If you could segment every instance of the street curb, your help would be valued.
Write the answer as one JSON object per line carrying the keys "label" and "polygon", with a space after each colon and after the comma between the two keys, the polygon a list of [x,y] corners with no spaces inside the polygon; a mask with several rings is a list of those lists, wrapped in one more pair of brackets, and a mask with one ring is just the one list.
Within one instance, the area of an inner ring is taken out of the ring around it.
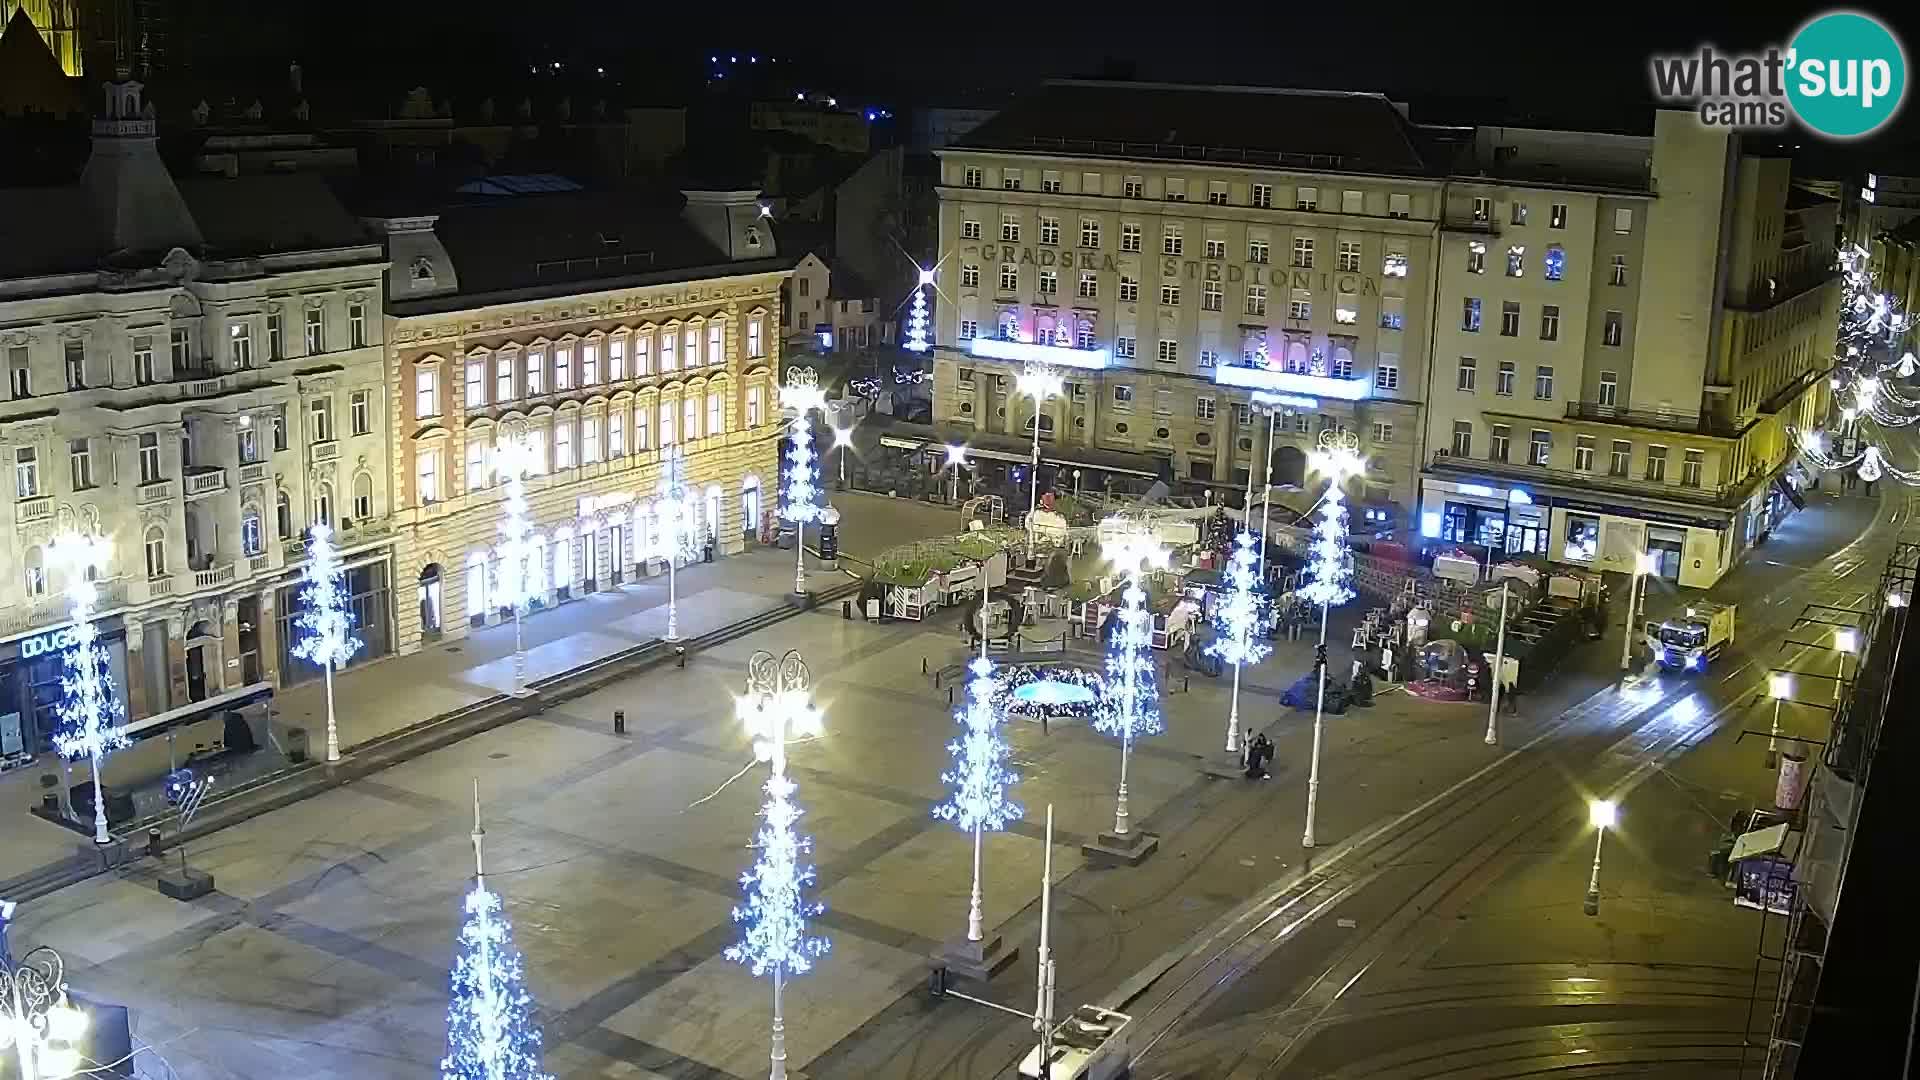
{"label": "street curb", "polygon": [[[506,724],[537,715],[550,706],[592,693],[611,683],[679,659],[681,654],[716,646],[858,593],[862,583],[855,579],[815,593],[816,607],[802,610],[785,603],[699,636],[672,642],[657,638],[565,672],[530,682],[527,695],[499,694],[346,748],[339,763],[311,760],[218,794],[186,830],[165,837],[161,850],[196,840]],[[137,835],[148,823],[134,826],[136,835],[122,836],[120,846],[131,857],[112,861],[85,851],[0,883],[0,896],[15,901],[36,899],[127,864],[150,851]]]}

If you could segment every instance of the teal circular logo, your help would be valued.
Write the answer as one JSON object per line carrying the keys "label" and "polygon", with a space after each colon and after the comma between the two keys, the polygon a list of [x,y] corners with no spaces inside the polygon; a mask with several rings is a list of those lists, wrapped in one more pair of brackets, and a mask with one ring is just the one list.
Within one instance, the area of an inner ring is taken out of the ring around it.
{"label": "teal circular logo", "polygon": [[1906,69],[1902,44],[1886,26],[1873,17],[1855,12],[1832,12],[1813,19],[1800,28],[1790,44],[1786,91],[1789,103],[1800,120],[1815,133],[1844,140],[1870,134],[1896,116],[1904,96]]}

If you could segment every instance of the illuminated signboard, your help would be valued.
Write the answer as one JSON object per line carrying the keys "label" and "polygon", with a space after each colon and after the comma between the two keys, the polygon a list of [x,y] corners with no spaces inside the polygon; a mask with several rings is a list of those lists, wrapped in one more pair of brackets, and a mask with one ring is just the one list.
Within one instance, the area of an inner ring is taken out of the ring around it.
{"label": "illuminated signboard", "polygon": [[1287,393],[1349,401],[1361,400],[1370,397],[1371,383],[1367,378],[1343,379],[1280,371],[1269,368],[1234,365],[1223,365],[1215,369],[1215,382],[1220,385],[1279,393]]}
{"label": "illuminated signboard", "polygon": [[978,357],[1041,363],[1090,369],[1106,369],[1109,365],[1109,352],[1105,349],[1088,350],[984,337],[972,338],[970,353]]}

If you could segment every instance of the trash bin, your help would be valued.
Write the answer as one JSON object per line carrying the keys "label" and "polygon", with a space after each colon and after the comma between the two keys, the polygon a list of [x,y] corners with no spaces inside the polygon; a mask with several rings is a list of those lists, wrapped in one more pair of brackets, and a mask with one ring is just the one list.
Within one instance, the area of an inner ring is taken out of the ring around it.
{"label": "trash bin", "polygon": [[308,741],[308,734],[304,728],[294,727],[287,730],[285,738],[285,752],[289,763],[298,764],[306,762],[309,756]]}

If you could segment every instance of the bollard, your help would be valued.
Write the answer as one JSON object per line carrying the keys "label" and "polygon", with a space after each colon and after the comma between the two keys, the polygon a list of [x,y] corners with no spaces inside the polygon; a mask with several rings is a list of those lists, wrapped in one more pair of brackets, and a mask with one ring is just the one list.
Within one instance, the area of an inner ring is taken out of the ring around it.
{"label": "bollard", "polygon": [[929,668],[928,660],[923,656],[922,665],[922,672],[923,676],[928,674]]}
{"label": "bollard", "polygon": [[683,669],[685,668],[687,652],[685,646],[676,646],[675,651],[677,659],[677,666]]}
{"label": "bollard", "polygon": [[1183,681],[1182,686],[1183,692],[1190,692],[1190,675],[1183,675]]}
{"label": "bollard", "polygon": [[853,617],[853,604],[851,600],[842,600],[842,612],[844,620],[851,621]]}
{"label": "bollard", "polygon": [[157,826],[147,828],[147,855],[158,858],[163,852],[161,829]]}
{"label": "bollard", "polygon": [[624,710],[615,709],[612,714],[612,718],[613,730],[616,735],[624,735],[626,732],[626,721]]}
{"label": "bollard", "polygon": [[953,689],[949,687],[947,689],[947,693],[949,705],[954,703]]}

